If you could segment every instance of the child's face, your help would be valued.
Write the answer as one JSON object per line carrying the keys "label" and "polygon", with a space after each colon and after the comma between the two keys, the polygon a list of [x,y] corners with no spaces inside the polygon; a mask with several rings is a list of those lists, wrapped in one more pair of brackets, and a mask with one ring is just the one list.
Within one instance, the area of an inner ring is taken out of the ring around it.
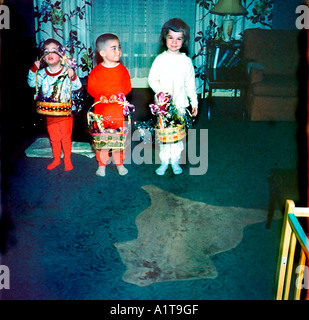
{"label": "child's face", "polygon": [[166,37],[166,45],[168,49],[168,52],[175,54],[178,54],[183,44],[184,40],[183,36],[183,32],[175,32],[171,30],[170,29]]}
{"label": "child's face", "polygon": [[108,40],[105,45],[104,48],[99,53],[103,59],[105,64],[115,64],[119,62],[122,54],[122,52],[120,44],[118,40]]}
{"label": "child's face", "polygon": [[53,43],[49,43],[51,44],[46,45],[44,49],[44,54],[48,53],[44,58],[45,62],[50,66],[52,66],[54,67],[61,64],[60,56],[56,53],[58,48],[58,45]]}

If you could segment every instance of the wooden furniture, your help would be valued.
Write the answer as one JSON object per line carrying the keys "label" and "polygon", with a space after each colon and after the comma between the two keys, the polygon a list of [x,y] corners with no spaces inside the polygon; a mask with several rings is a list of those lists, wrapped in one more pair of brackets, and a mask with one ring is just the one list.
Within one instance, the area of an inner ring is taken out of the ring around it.
{"label": "wooden furniture", "polygon": [[256,28],[252,29],[245,29],[243,37],[243,57],[246,62],[249,75],[246,104],[246,108],[248,116],[252,121],[289,121],[296,120],[297,113],[296,113],[299,102],[300,88],[307,79],[300,79],[301,73],[300,71],[305,70],[307,66],[300,60],[301,44],[305,44],[306,39],[300,39],[300,30],[287,30],[263,29]]}
{"label": "wooden furniture", "polygon": [[[235,91],[234,97],[238,96],[237,95],[237,91],[239,88],[242,99],[245,95],[245,92],[247,84],[247,78],[245,72],[240,68],[234,68],[229,70],[221,68],[222,69],[217,69],[211,68],[213,69],[206,69],[206,73],[205,86],[207,82],[208,88],[208,98],[207,102],[208,108],[208,117],[210,120],[210,115],[212,99],[212,89],[234,89]],[[245,108],[243,111],[243,118],[245,115]]]}
{"label": "wooden furniture", "polygon": [[235,89],[235,98],[237,95],[237,90],[240,90],[242,98],[244,95],[247,83],[247,76],[242,67],[242,42],[234,40],[230,42],[217,41],[213,40],[211,41],[207,41],[207,55],[205,67],[205,75],[203,87],[203,98],[206,98],[206,92],[208,89],[208,118],[210,118],[210,109],[212,101],[212,91],[215,89]]}
{"label": "wooden furniture", "polygon": [[[304,218],[309,219],[309,208],[295,207],[295,203],[291,200],[287,200],[286,202],[284,218],[280,245],[278,265],[278,276],[277,285],[276,300],[286,300],[290,299],[291,293],[294,293],[294,300],[300,300],[302,291],[309,289],[309,281],[306,263],[309,258],[309,241],[300,223],[298,218]],[[296,281],[292,281],[295,259],[296,261],[295,252],[298,256],[298,252],[299,252],[299,258],[297,266],[295,270],[296,276]],[[298,251],[296,246],[298,244],[301,250]],[[307,293],[306,300],[309,298]],[[294,285],[291,287],[291,282]]]}

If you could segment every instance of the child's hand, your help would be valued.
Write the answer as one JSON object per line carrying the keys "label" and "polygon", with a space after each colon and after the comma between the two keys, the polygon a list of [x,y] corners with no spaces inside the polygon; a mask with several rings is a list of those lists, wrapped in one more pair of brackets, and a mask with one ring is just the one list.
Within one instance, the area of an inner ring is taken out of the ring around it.
{"label": "child's hand", "polygon": [[75,74],[74,70],[72,68],[68,68],[68,74],[69,78],[73,78]]}
{"label": "child's hand", "polygon": [[198,108],[193,108],[192,111],[192,115],[193,117],[197,116],[198,112]]}
{"label": "child's hand", "polygon": [[40,61],[35,61],[34,64],[37,68],[38,70],[40,67]]}

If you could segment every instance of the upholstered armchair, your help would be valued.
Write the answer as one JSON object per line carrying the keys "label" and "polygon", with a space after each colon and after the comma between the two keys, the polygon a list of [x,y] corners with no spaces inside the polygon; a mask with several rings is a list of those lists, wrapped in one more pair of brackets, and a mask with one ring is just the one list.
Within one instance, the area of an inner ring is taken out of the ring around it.
{"label": "upholstered armchair", "polygon": [[250,119],[256,121],[267,121],[271,120],[278,121],[286,121],[295,120],[295,115],[298,102],[298,79],[297,74],[299,63],[299,49],[298,42],[299,30],[292,30],[246,29],[243,36],[244,54],[244,60],[249,77],[249,81],[247,90],[246,105],[247,114]]}

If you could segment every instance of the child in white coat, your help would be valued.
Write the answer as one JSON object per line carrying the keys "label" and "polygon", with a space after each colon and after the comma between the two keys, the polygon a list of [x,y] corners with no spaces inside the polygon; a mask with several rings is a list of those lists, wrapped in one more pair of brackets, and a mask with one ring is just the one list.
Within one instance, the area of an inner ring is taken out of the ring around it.
{"label": "child in white coat", "polygon": [[[148,81],[150,86],[156,94],[162,92],[170,94],[173,102],[180,116],[185,114],[187,108],[191,103],[192,111],[192,116],[196,116],[198,112],[198,103],[195,85],[195,75],[192,60],[183,51],[187,51],[190,35],[190,30],[188,25],[177,17],[166,22],[162,28],[160,38],[161,43],[167,50],[157,56],[153,63],[149,74]],[[161,166],[155,171],[159,175],[164,175],[170,162],[174,174],[181,174],[183,170],[179,165],[179,161],[184,148],[183,141],[172,144],[160,144],[160,150],[159,155],[161,162]]]}

